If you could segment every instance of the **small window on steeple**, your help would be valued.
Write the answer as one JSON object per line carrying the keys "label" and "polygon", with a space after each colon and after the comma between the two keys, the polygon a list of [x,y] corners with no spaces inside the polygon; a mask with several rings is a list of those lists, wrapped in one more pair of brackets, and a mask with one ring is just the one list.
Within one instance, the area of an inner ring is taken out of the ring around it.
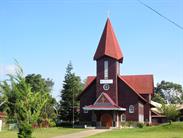
{"label": "small window on steeple", "polygon": [[120,75],[120,64],[117,60],[116,62],[117,72],[118,75]]}
{"label": "small window on steeple", "polygon": [[106,59],[104,62],[104,79],[108,79],[108,61]]}

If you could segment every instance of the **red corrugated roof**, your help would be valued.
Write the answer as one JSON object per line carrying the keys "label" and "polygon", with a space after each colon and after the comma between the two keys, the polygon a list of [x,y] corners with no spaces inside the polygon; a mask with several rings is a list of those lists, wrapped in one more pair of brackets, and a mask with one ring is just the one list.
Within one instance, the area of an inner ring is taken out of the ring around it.
{"label": "red corrugated roof", "polygon": [[[154,88],[153,75],[123,75],[118,77],[123,80],[131,89],[136,92],[138,96],[140,96],[144,101],[145,99],[139,94],[153,94],[154,90]],[[96,76],[88,76],[86,82],[83,92],[77,97],[79,98],[82,93],[84,93],[84,92],[92,83],[96,78]]]}
{"label": "red corrugated roof", "polygon": [[78,95],[77,99],[81,98],[80,97],[85,91],[92,83],[96,78],[96,76],[88,76],[86,80],[85,87],[84,85],[84,90]]}
{"label": "red corrugated roof", "polygon": [[147,100],[142,97],[136,90],[136,89],[132,87],[129,83],[120,76],[119,77],[126,85],[132,89],[134,93],[140,97],[143,101],[147,102]]}
{"label": "red corrugated roof", "polygon": [[108,18],[103,32],[101,38],[99,42],[98,47],[94,56],[94,60],[96,60],[104,56],[108,56],[118,60],[119,60],[121,63],[123,59],[123,55],[120,48],[119,44],[115,35],[110,21],[109,18]]}
{"label": "red corrugated roof", "polygon": [[123,108],[118,106],[112,105],[103,106],[95,105],[90,105],[85,107],[90,108],[107,108],[105,109],[112,108]]}
{"label": "red corrugated roof", "polygon": [[130,85],[140,94],[153,94],[154,89],[153,76],[154,75],[124,75],[119,77],[122,78]]}
{"label": "red corrugated roof", "polygon": [[86,80],[85,87],[84,85],[84,90],[94,81],[96,77],[94,76],[88,76]]}

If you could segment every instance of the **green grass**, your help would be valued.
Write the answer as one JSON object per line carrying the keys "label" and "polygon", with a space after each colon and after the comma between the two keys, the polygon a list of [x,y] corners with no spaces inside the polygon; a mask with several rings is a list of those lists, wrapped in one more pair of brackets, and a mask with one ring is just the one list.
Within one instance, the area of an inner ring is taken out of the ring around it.
{"label": "green grass", "polygon": [[167,124],[162,124],[164,125],[149,127],[141,128],[137,128],[129,129],[131,128],[126,129],[114,130],[102,133],[92,136],[88,137],[91,138],[183,138],[183,123],[177,122],[171,125]]}
{"label": "green grass", "polygon": [[[59,136],[61,135],[73,133],[78,132],[86,129],[80,129],[74,128],[76,129],[68,128],[60,128],[56,127],[54,128],[45,128],[35,129],[33,133],[33,137],[40,138],[50,138],[55,136]],[[9,131],[5,130],[1,132],[0,133],[0,138],[17,138],[17,131]]]}

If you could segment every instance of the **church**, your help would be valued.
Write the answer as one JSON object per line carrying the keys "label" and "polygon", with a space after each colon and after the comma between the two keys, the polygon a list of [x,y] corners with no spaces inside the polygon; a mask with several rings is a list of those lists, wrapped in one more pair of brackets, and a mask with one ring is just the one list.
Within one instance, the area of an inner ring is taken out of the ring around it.
{"label": "church", "polygon": [[120,66],[123,62],[124,57],[117,39],[114,32],[110,19],[108,18],[105,25],[103,32],[93,59],[96,61],[96,76],[88,76],[86,82],[85,87],[82,93],[77,97],[80,101],[80,122],[87,124],[92,124],[92,126],[109,128],[112,127],[120,127],[122,122],[131,121],[135,121],[143,123],[151,123],[151,98],[153,95],[154,88],[153,75],[149,74],[145,75],[124,75],[122,71],[120,74]]}

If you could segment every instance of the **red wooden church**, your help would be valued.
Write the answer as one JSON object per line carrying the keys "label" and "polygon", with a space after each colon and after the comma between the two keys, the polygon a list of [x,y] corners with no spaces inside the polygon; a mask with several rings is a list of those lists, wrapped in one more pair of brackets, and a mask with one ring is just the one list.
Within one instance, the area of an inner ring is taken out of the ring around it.
{"label": "red wooden church", "polygon": [[150,102],[154,87],[153,80],[153,75],[120,75],[120,66],[123,62],[123,55],[109,19],[107,21],[97,49],[93,59],[97,62],[96,72],[97,76],[88,76],[87,79],[86,85],[83,91],[79,96],[80,104],[80,122],[86,123],[90,123],[97,127],[120,127],[121,122],[130,121],[137,121],[142,122],[151,123],[151,106]]}

